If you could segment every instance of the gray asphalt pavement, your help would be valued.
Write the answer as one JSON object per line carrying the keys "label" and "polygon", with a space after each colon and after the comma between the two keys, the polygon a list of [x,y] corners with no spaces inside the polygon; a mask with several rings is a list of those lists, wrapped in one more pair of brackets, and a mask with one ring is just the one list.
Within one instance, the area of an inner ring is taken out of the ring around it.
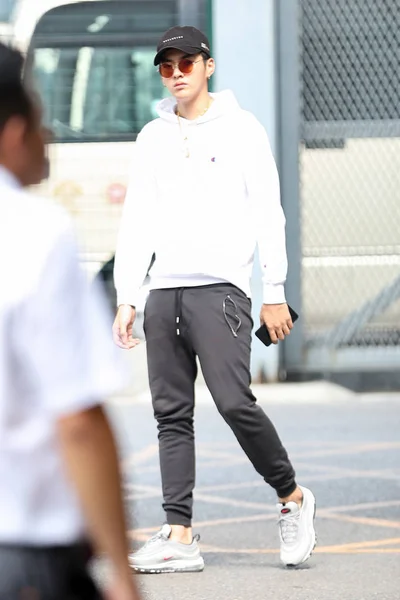
{"label": "gray asphalt pavement", "polygon": [[[199,574],[146,575],[139,578],[144,600],[290,600],[400,600],[400,394],[358,395],[325,383],[254,386],[260,403],[275,423],[296,468],[299,482],[313,489],[317,499],[317,518],[318,546],[311,560],[300,568],[290,570],[280,567],[274,493],[259,477],[247,460],[229,429],[219,415],[204,387],[199,385],[196,413],[197,448],[197,484],[195,498],[194,531],[199,533],[207,569]],[[137,394],[114,399],[109,406],[120,444],[126,481],[126,499],[131,519],[132,546],[141,543],[163,523],[157,449],[157,434],[147,390]],[[97,573],[103,579],[105,571],[99,566]]]}

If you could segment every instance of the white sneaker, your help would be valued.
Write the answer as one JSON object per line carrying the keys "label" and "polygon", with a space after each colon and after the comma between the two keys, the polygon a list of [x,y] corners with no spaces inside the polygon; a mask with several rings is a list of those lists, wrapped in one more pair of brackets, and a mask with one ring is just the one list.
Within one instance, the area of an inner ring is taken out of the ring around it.
{"label": "white sneaker", "polygon": [[287,566],[294,566],[299,565],[309,559],[316,545],[316,535],[314,527],[314,521],[316,509],[316,504],[314,495],[309,489],[299,486],[303,494],[303,501],[301,507],[295,502],[290,502],[283,504],[277,504],[277,508],[279,515],[279,530],[281,543],[280,552],[281,562]]}
{"label": "white sneaker", "polygon": [[141,573],[161,573],[184,572],[197,572],[204,570],[204,561],[201,556],[198,544],[199,536],[195,536],[191,544],[186,544],[175,542],[170,540],[171,528],[168,524],[164,524],[160,531],[148,540],[137,552],[130,554],[128,560],[132,569]]}

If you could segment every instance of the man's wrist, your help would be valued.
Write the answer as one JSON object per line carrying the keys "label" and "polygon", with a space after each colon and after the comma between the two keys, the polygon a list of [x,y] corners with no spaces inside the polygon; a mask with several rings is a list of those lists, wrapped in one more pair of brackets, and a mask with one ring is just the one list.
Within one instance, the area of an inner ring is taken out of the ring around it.
{"label": "man's wrist", "polygon": [[263,302],[263,306],[281,306],[285,304],[286,304],[286,300],[285,302]]}

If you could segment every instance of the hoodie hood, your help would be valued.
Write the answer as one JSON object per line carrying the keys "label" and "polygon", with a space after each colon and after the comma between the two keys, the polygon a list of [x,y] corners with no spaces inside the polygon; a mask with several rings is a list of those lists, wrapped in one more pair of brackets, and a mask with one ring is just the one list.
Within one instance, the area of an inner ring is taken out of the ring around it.
{"label": "hoodie hood", "polygon": [[[239,103],[238,103],[234,94],[231,90],[227,90],[217,93],[210,93],[210,96],[215,100],[204,115],[193,120],[188,121],[188,124],[197,124],[211,121],[218,118],[241,110]],[[156,106],[156,111],[161,119],[171,122],[176,123],[176,113],[175,111],[177,103],[176,99],[172,97],[161,100]]]}

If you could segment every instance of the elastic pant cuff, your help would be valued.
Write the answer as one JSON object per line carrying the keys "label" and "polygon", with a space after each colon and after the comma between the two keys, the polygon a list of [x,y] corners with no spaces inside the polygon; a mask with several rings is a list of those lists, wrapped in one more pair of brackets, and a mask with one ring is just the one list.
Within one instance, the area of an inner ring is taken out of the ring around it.
{"label": "elastic pant cuff", "polygon": [[294,481],[289,485],[283,488],[276,489],[276,492],[278,496],[278,498],[285,498],[291,495],[297,488],[298,487],[296,482]]}
{"label": "elastic pant cuff", "polygon": [[191,527],[191,519],[182,514],[178,512],[172,511],[167,511],[166,515],[167,519],[167,523],[171,526],[173,525],[177,525],[187,527]]}

